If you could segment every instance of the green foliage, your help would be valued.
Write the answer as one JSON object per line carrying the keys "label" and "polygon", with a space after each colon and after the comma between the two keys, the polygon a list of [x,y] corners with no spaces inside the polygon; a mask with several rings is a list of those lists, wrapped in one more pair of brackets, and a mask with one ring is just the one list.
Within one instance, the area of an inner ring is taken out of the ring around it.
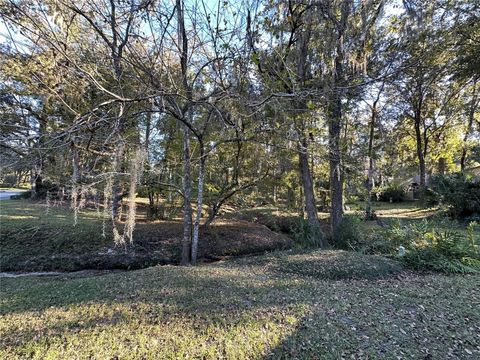
{"label": "green foliage", "polygon": [[302,246],[307,247],[320,247],[324,235],[321,232],[320,227],[313,227],[305,218],[298,217],[297,221],[294,224],[291,228],[289,232],[293,238],[296,243]]}
{"label": "green foliage", "polygon": [[17,181],[17,177],[14,175],[9,174],[5,176],[2,183],[2,187],[12,187],[16,185]]}
{"label": "green foliage", "polygon": [[480,271],[480,254],[478,246],[469,237],[453,231],[437,231],[433,230],[425,235],[425,239],[427,243],[425,246],[412,249],[411,251],[407,252],[404,258],[405,263],[414,269],[439,271],[449,273],[468,273]]}
{"label": "green foliage", "polygon": [[427,200],[430,205],[443,205],[447,207],[450,215],[456,218],[470,216],[476,214],[480,214],[480,182],[478,182],[468,178],[463,174],[459,173],[448,175],[437,175],[432,178],[429,187]]}
{"label": "green foliage", "polygon": [[405,190],[402,186],[398,185],[391,185],[387,187],[380,190],[380,199],[381,201],[397,203],[398,202],[403,202],[405,199]]}
{"label": "green foliage", "polygon": [[398,256],[398,251],[401,246],[406,250],[405,256],[398,257],[414,270],[431,270],[452,273],[480,272],[480,255],[478,243],[478,232],[476,223],[471,223],[468,227],[466,233],[452,230],[438,230],[438,224],[433,221],[424,220],[420,222],[415,222],[404,225],[398,221],[393,222],[386,228],[376,232],[371,235],[368,242],[365,242],[363,250],[370,253],[381,253],[393,256]]}
{"label": "green foliage", "polygon": [[362,220],[360,216],[356,215],[346,215],[343,219],[334,236],[334,240],[335,246],[342,249],[351,250],[357,250],[361,248],[364,241],[364,229],[362,229]]}

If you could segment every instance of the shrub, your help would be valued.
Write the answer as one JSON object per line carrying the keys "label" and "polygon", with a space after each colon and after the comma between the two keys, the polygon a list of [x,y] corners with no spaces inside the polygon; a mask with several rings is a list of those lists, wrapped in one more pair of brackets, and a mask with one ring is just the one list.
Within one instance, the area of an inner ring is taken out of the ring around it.
{"label": "shrub", "polygon": [[343,219],[334,235],[334,240],[335,246],[342,249],[351,250],[360,250],[364,245],[364,238],[362,235],[364,231],[361,226],[362,220],[360,216],[356,215],[346,215]]}
{"label": "shrub", "polygon": [[3,184],[1,184],[5,187],[13,187],[16,185],[17,181],[17,177],[14,175],[8,174],[10,175],[6,175],[3,180]]}
{"label": "shrub", "polygon": [[405,190],[402,186],[398,185],[392,185],[385,188],[380,191],[380,201],[397,203],[395,202],[403,202],[405,199]]}
{"label": "shrub", "polygon": [[412,248],[422,243],[424,235],[428,232],[429,223],[426,220],[419,222],[405,224],[401,223],[398,219],[394,219],[383,228],[371,232],[367,234],[363,245],[361,251],[372,254],[379,254],[396,255],[400,246],[407,248]]}
{"label": "shrub", "polygon": [[[407,265],[415,269],[422,270],[431,270],[449,273],[468,273],[480,271],[480,255],[478,247],[475,243],[474,238],[470,239],[469,237],[453,231],[437,231],[433,230],[427,234],[427,239],[428,243],[427,246],[415,248],[408,252],[403,259]],[[474,225],[470,225],[473,229]]]}
{"label": "shrub", "polygon": [[295,224],[294,224],[289,232],[296,243],[306,247],[319,247],[324,235],[320,232],[320,228],[313,228],[310,224],[306,219],[299,217]]}
{"label": "shrub", "polygon": [[450,215],[456,218],[471,216],[475,214],[480,214],[480,183],[466,177],[464,174],[458,173],[447,175],[437,175],[431,178],[427,195],[427,200],[430,205],[443,205],[447,207]]}
{"label": "shrub", "polygon": [[468,227],[466,233],[451,230],[443,231],[438,230],[435,222],[424,220],[416,223],[403,224],[398,221],[393,222],[386,228],[376,232],[370,236],[364,251],[371,253],[380,253],[398,257],[399,247],[403,246],[406,250],[405,256],[399,257],[408,266],[416,270],[429,270],[453,273],[480,272],[480,254],[478,244],[477,223],[471,223]]}

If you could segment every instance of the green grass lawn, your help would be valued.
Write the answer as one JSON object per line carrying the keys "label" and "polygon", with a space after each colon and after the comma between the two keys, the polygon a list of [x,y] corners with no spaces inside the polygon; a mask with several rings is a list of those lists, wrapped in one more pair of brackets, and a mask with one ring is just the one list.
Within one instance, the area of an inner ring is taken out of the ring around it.
{"label": "green grass lawn", "polygon": [[0,359],[30,358],[37,359],[222,359],[315,359],[362,358],[409,359],[440,358],[478,359],[480,355],[480,276],[416,275],[403,271],[399,265],[384,258],[337,251],[285,251],[262,256],[219,262],[194,268],[166,266],[100,276],[82,277],[72,276],[8,278],[0,279]]}

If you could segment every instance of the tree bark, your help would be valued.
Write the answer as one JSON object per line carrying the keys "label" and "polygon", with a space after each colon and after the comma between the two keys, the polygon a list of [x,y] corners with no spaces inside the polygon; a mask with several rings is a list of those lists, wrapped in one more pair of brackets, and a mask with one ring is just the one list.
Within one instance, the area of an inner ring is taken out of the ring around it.
{"label": "tree bark", "polygon": [[[300,128],[299,133],[300,137],[298,145],[299,161],[300,178],[302,185],[304,204],[301,208],[301,215],[304,216],[304,209],[307,214],[308,223],[311,231],[312,241],[322,247],[326,246],[325,239],[321,230],[316,207],[316,203],[314,193],[312,175],[309,166],[308,146],[305,125],[306,119],[302,116],[306,113],[307,107],[305,100],[301,100],[297,102],[296,107],[300,113]],[[311,38],[311,27],[307,26],[304,31],[301,32],[298,43],[298,51],[296,75],[301,87],[304,88],[307,77],[309,65],[308,61],[308,49]]]}
{"label": "tree bark", "polygon": [[472,130],[473,126],[474,117],[476,109],[477,104],[476,87],[476,79],[473,85],[472,98],[468,116],[468,122],[466,131],[463,138],[463,143],[460,164],[462,174],[465,171],[467,155],[467,150],[468,152],[467,145],[468,139]]}
{"label": "tree bark", "polygon": [[122,199],[124,191],[123,186],[123,176],[122,174],[124,169],[123,164],[124,157],[125,151],[125,144],[123,140],[120,131],[118,134],[118,141],[116,146],[115,157],[115,166],[114,171],[115,173],[112,186],[112,206],[111,210],[113,219],[118,220],[120,219],[122,210]]}
{"label": "tree bark", "polygon": [[421,123],[421,116],[420,111],[417,111],[415,115],[414,122],[416,141],[416,146],[417,156],[419,164],[419,174],[420,200],[423,201],[426,188],[426,170],[425,159],[424,146],[422,138]]}
{"label": "tree bark", "polygon": [[204,177],[205,161],[206,161],[203,143],[200,143],[200,164],[198,178],[197,206],[197,212],[194,224],[193,231],[193,236],[191,250],[191,261],[192,265],[196,265],[197,261],[198,246],[200,223],[202,215],[203,197]]}
{"label": "tree bark", "polygon": [[374,134],[376,122],[376,101],[372,107],[371,112],[372,110],[371,116],[369,137],[368,150],[368,155],[369,163],[367,183],[367,201],[365,210],[366,218],[371,220],[374,216],[372,209],[372,192],[374,184],[373,174],[374,172],[373,149],[373,144]]}
{"label": "tree bark", "polygon": [[312,235],[316,238],[312,239],[311,240],[323,247],[327,246],[321,230],[316,207],[316,202],[314,193],[312,177],[309,166],[307,147],[307,141],[304,136],[300,143],[299,150],[299,164],[303,190],[305,205],[305,210],[307,214],[307,218]]}
{"label": "tree bark", "polygon": [[[330,102],[329,121],[329,154],[330,176],[331,210],[331,226],[332,236],[334,237],[343,218],[343,179],[341,165],[341,151],[340,146],[341,124],[342,115],[341,104],[341,97],[336,92],[335,88]],[[336,65],[341,67],[340,62]]]}
{"label": "tree bark", "polygon": [[336,25],[333,34],[335,44],[335,54],[333,60],[334,65],[331,75],[329,92],[328,111],[327,111],[329,127],[329,154],[330,182],[331,204],[332,202],[330,221],[332,237],[335,239],[337,231],[342,221],[344,209],[343,196],[343,172],[341,160],[341,145],[342,113],[342,91],[340,87],[344,79],[343,65],[344,57],[344,36],[347,29],[348,20],[353,2],[349,1],[342,1],[340,8],[340,20]]}
{"label": "tree bark", "polygon": [[[115,174],[112,186],[112,218],[115,220],[120,220],[122,209],[122,199],[124,192],[124,182],[123,175],[119,175],[124,172],[124,163],[125,149],[124,132],[125,128],[124,123],[124,104],[120,102],[115,129],[117,140],[115,155]],[[123,46],[119,42],[119,34],[116,11],[116,6],[114,1],[110,0],[111,11],[110,16],[110,26],[112,33],[112,40],[110,45],[114,74],[120,90],[120,93],[123,94],[123,87],[121,86],[123,69],[122,63],[123,57]],[[128,38],[128,32],[124,36]]]}
{"label": "tree bark", "polygon": [[188,50],[188,41],[185,28],[184,7],[183,0],[176,0],[176,5],[178,25],[178,37],[180,56],[180,62],[183,88],[186,98],[186,105],[181,115],[184,122],[183,127],[183,184],[184,206],[183,233],[182,246],[181,265],[190,265],[190,256],[192,231],[192,215],[191,196],[192,184],[191,180],[190,137],[190,130],[187,125],[189,121],[191,125],[193,118],[192,95],[192,90],[188,83],[187,74]]}
{"label": "tree bark", "polygon": [[191,192],[191,178],[190,155],[190,144],[189,129],[184,125],[183,132],[183,184],[184,206],[183,233],[181,260],[181,265],[185,266],[190,264],[190,257],[189,259],[191,241],[192,219]]}

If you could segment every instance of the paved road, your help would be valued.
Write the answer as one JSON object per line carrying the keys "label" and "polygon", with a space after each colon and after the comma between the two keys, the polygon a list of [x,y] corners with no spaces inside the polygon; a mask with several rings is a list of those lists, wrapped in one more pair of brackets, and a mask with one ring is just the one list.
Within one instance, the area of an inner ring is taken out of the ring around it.
{"label": "paved road", "polygon": [[16,195],[21,195],[22,193],[26,191],[27,190],[20,190],[16,191],[0,191],[0,200],[9,200],[11,196]]}

